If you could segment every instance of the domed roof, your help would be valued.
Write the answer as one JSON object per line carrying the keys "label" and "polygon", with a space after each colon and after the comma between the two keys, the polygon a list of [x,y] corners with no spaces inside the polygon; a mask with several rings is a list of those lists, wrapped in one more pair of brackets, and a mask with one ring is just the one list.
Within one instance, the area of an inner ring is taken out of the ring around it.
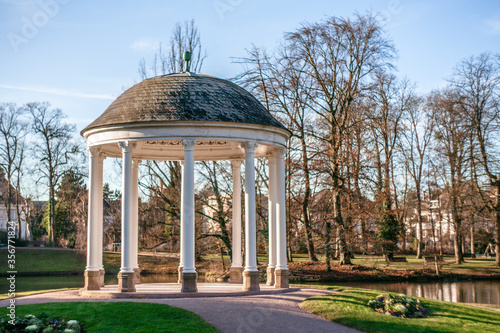
{"label": "domed roof", "polygon": [[107,108],[105,112],[83,130],[82,134],[91,129],[110,126],[154,122],[186,121],[215,122],[229,122],[254,124],[274,127],[285,129],[256,98],[244,89],[229,81],[206,75],[190,73],[185,73],[164,75],[147,79],[135,85],[123,93]]}

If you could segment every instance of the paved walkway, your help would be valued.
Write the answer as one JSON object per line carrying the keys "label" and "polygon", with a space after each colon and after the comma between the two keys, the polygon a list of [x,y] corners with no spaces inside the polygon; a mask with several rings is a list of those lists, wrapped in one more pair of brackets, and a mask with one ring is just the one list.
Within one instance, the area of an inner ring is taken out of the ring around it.
{"label": "paved walkway", "polygon": [[197,283],[198,292],[194,293],[181,293],[181,284],[177,283],[143,283],[135,285],[137,292],[129,293],[120,293],[118,290],[118,285],[107,285],[99,290],[91,291],[80,290],[79,295],[84,297],[95,298],[139,298],[143,299],[156,298],[176,298],[209,297],[224,297],[233,296],[256,295],[262,295],[279,294],[297,290],[299,288],[279,289],[263,284],[260,285],[260,291],[242,291],[242,284],[216,283]]}
{"label": "paved walkway", "polygon": [[[171,305],[189,310],[199,315],[205,320],[213,325],[220,333],[244,333],[257,332],[261,333],[272,332],[299,332],[303,333],[312,332],[316,333],[327,332],[359,332],[359,331],[331,322],[308,312],[299,307],[300,303],[308,297],[326,295],[332,293],[330,291],[315,289],[300,289],[287,293],[268,295],[263,295],[187,298],[172,298],[154,299],[150,298],[140,299],[125,299],[131,302],[147,302]],[[78,291],[61,291],[16,298],[16,305],[45,303],[50,302],[74,302],[81,301],[92,302],[107,301],[112,302],[125,300],[123,299],[91,299],[78,296]],[[2,300],[0,304],[3,307],[8,305],[8,300]]]}

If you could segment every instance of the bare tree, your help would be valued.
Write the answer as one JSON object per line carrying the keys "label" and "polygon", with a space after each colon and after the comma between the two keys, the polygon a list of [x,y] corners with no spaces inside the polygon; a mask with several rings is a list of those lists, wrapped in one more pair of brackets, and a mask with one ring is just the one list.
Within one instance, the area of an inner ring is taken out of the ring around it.
{"label": "bare tree", "polygon": [[395,76],[381,72],[376,72],[375,81],[370,96],[372,103],[369,116],[374,137],[374,142],[376,154],[377,182],[377,197],[380,204],[380,216],[378,225],[379,233],[379,240],[387,260],[391,260],[394,252],[397,248],[397,241],[401,228],[398,219],[395,205],[397,192],[395,188],[394,177],[394,157],[402,130],[401,119],[410,106],[413,96],[413,88],[407,80],[398,82]]}
{"label": "bare tree", "polygon": [[436,130],[436,142],[438,153],[444,156],[446,161],[446,166],[445,181],[448,185],[447,188],[450,199],[450,203],[451,215],[455,232],[454,241],[455,260],[457,264],[463,263],[462,240],[462,230],[461,195],[463,184],[464,174],[466,171],[468,134],[463,115],[460,109],[456,92],[449,90],[433,92],[430,96],[428,102],[428,106],[432,114]]}
{"label": "bare tree", "polygon": [[[300,215],[296,219],[304,224],[305,237],[308,254],[311,261],[317,261],[314,248],[310,211],[312,196],[311,166],[315,153],[309,145],[313,137],[310,132],[313,124],[312,112],[309,107],[312,86],[310,81],[310,77],[305,74],[304,69],[306,64],[297,57],[288,53],[292,51],[287,45],[280,45],[275,55],[269,56],[264,52],[255,47],[248,52],[248,57],[237,60],[245,66],[245,70],[238,80],[257,94],[263,101],[268,109],[278,117],[282,118],[287,127],[292,133],[289,152],[295,158],[287,160],[293,169],[294,177],[301,177],[301,181],[294,184],[286,183],[296,192],[293,197],[301,207]],[[288,214],[294,214],[289,208]]]}
{"label": "bare tree", "polygon": [[[310,106],[327,126],[327,132],[323,138],[328,147],[329,170],[333,199],[333,219],[339,231],[340,253],[340,264],[349,264],[351,255],[347,243],[346,236],[349,232],[348,227],[342,216],[341,197],[343,182],[341,175],[342,164],[340,158],[344,140],[350,121],[352,101],[360,96],[371,73],[391,66],[387,62],[393,58],[394,49],[390,41],[384,36],[384,32],[374,16],[356,14],[354,19],[331,17],[320,23],[306,24],[295,32],[287,34],[287,39],[293,46],[295,54],[305,61],[307,65],[305,72],[309,74],[313,80],[316,93]],[[327,251],[326,257],[328,269],[331,253]]]}
{"label": "bare tree", "polygon": [[139,66],[139,73],[142,79],[159,75],[163,75],[171,73],[178,73],[184,71],[184,66],[183,53],[187,51],[191,53],[191,58],[190,71],[197,72],[201,70],[204,61],[207,56],[206,50],[203,49],[201,42],[200,34],[194,20],[191,21],[177,22],[172,33],[170,41],[166,53],[164,50],[161,43],[158,47],[158,51],[153,57],[152,62],[149,66],[149,70],[145,59],[141,59]]}
{"label": "bare tree", "polygon": [[50,104],[46,102],[42,103],[35,102],[26,104],[26,108],[32,118],[32,129],[37,139],[33,144],[33,156],[38,162],[37,167],[40,174],[39,180],[45,180],[49,188],[49,221],[50,227],[49,237],[50,243],[54,246],[56,242],[55,197],[55,190],[61,178],[70,167],[73,155],[78,151],[78,147],[71,142],[73,132],[75,131],[75,126],[67,123],[62,122],[65,116],[60,109],[49,109]]}
{"label": "bare tree", "polygon": [[[16,209],[18,225],[18,238],[21,238],[21,217],[19,208],[20,190],[20,177],[21,169],[24,157],[24,141],[26,134],[26,125],[22,120],[23,112],[22,108],[18,108],[15,104],[0,104],[0,165],[3,169],[5,173],[7,184],[7,195],[4,199],[4,203],[7,211],[7,223],[10,225],[12,218],[12,203],[16,202]],[[16,173],[17,174],[17,178],[15,192],[13,187]]]}
{"label": "bare tree", "polygon": [[430,144],[433,137],[434,126],[431,116],[426,113],[426,109],[422,108],[422,99],[414,97],[411,100],[405,115],[404,124],[404,129],[402,137],[402,143],[401,152],[404,157],[405,166],[414,184],[416,193],[417,219],[418,223],[417,248],[417,258],[421,260],[422,256],[423,229],[422,206],[422,199],[424,168],[424,162],[427,157]]}
{"label": "bare tree", "polygon": [[[26,205],[26,200],[21,195],[21,180],[24,174],[24,162],[26,157],[27,145],[23,136],[18,143],[18,157],[15,163],[15,175],[14,179],[15,189],[15,200],[16,212],[19,224],[19,229],[21,229],[21,214],[23,211],[22,204]],[[25,239],[28,239],[28,227],[29,229],[28,221],[25,214],[24,218],[25,220]],[[19,235],[21,235],[21,230],[19,230]]]}
{"label": "bare tree", "polygon": [[198,197],[203,203],[204,208],[196,212],[201,215],[211,224],[217,226],[203,235],[204,237],[213,237],[221,240],[228,254],[232,259],[232,248],[228,230],[230,206],[228,201],[230,190],[226,185],[231,183],[229,182],[230,175],[226,170],[231,170],[227,162],[223,163],[214,161],[208,162],[203,161],[200,175],[205,181],[205,190],[200,193]]}
{"label": "bare tree", "polygon": [[478,160],[486,177],[491,185],[496,188],[496,194],[493,201],[486,200],[488,209],[496,213],[495,231],[496,255],[496,265],[500,267],[500,158],[498,141],[500,132],[500,54],[483,53],[478,56],[466,59],[459,63],[454,72],[451,82],[459,95],[460,104],[480,152]]}

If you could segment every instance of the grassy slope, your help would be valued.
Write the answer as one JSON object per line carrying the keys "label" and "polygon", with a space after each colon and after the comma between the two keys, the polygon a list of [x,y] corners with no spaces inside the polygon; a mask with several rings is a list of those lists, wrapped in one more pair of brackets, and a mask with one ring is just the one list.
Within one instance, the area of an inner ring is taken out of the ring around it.
{"label": "grassy slope", "polygon": [[[83,255],[79,255],[76,251],[66,250],[38,249],[17,249],[16,254],[16,270],[19,272],[55,272],[76,271],[80,271],[85,268],[85,258]],[[6,249],[0,249],[0,265],[2,266],[7,265],[7,253]]]}
{"label": "grassy slope", "polygon": [[[89,333],[94,332],[211,332],[217,332],[214,327],[209,324],[196,314],[186,310],[166,305],[149,303],[115,302],[81,302],[77,303],[53,303],[16,306],[16,314],[20,317],[30,314],[39,315],[42,311],[53,317],[59,317],[67,320],[75,319],[84,325]],[[1,308],[0,313],[3,317],[7,312],[7,308]]]}
{"label": "grassy slope", "polygon": [[431,311],[431,317],[420,319],[405,319],[381,314],[372,310],[366,306],[367,302],[380,294],[388,294],[384,292],[355,288],[332,287],[327,289],[338,289],[342,293],[321,297],[313,297],[303,302],[302,307],[307,310],[329,320],[367,332],[386,332],[390,333],[413,332],[452,332],[456,333],[497,332],[500,325],[500,312],[493,310],[452,303],[419,298],[424,305]]}
{"label": "grassy slope", "polygon": [[[25,248],[16,250],[16,269],[18,273],[42,273],[65,272],[83,272],[86,264],[86,254],[72,250],[43,248],[45,249],[35,248]],[[119,253],[118,260],[114,260],[114,256],[111,260],[107,260],[108,254],[104,253],[104,265],[106,271],[119,271]],[[0,250],[0,267],[7,267],[7,250],[4,248]]]}

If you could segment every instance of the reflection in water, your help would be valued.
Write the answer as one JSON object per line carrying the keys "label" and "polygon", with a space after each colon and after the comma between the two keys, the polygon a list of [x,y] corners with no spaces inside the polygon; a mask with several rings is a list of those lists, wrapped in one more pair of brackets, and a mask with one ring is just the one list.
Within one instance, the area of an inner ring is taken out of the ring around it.
{"label": "reflection in water", "polygon": [[336,283],[336,285],[340,285],[371,289],[375,289],[433,299],[451,302],[478,303],[487,304],[500,304],[500,281],[463,281],[459,282],[426,282],[420,283],[412,282],[384,283],[380,282],[368,283],[361,282],[343,283]]}

